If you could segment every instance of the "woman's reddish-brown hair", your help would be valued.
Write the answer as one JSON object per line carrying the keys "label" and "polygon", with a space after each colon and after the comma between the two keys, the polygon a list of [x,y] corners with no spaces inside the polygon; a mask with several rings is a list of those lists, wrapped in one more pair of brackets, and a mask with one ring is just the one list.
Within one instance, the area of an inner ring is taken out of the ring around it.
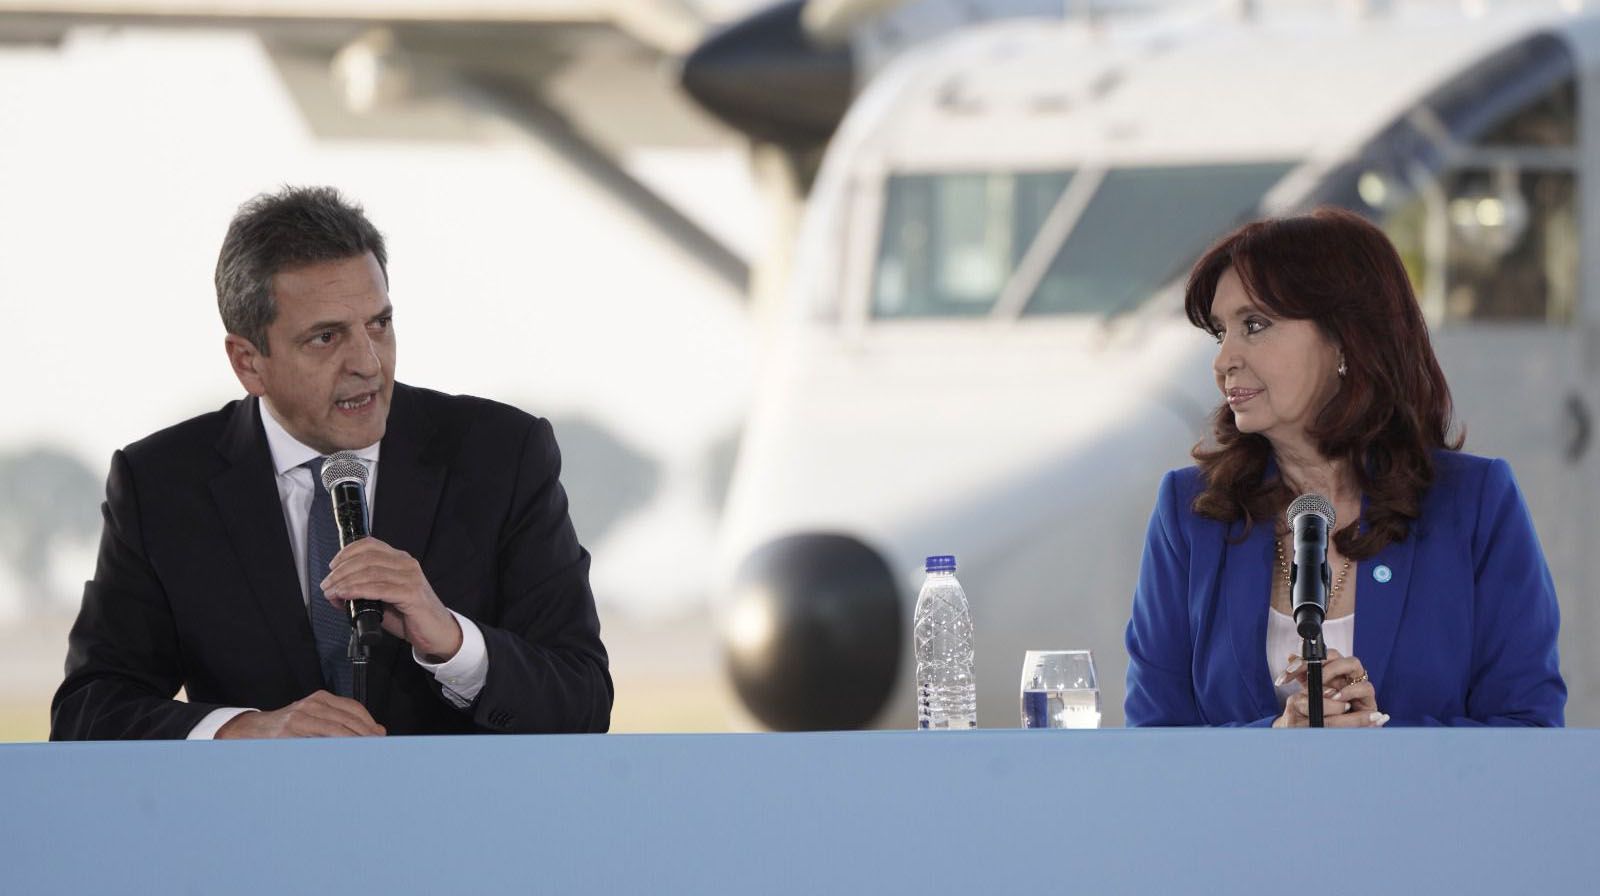
{"label": "woman's reddish-brown hair", "polygon": [[[1446,442],[1452,423],[1452,401],[1417,301],[1399,255],[1382,231],[1361,217],[1341,209],[1325,207],[1305,216],[1263,220],[1242,226],[1210,248],[1191,271],[1184,306],[1192,324],[1215,335],[1210,315],[1218,284],[1225,271],[1235,269],[1251,301],[1275,317],[1313,321],[1341,351],[1347,370],[1339,389],[1307,430],[1324,458],[1345,460],[1366,499],[1366,532],[1348,524],[1335,535],[1335,543],[1343,554],[1359,561],[1406,537],[1435,474],[1433,453],[1440,449],[1459,450],[1463,438]],[[1203,441],[1192,450],[1207,485],[1192,506],[1202,516],[1227,522],[1243,520],[1246,533],[1256,521],[1277,519],[1294,496],[1280,479],[1267,477],[1271,446],[1263,435],[1241,433],[1226,401],[1213,414],[1212,444]]]}

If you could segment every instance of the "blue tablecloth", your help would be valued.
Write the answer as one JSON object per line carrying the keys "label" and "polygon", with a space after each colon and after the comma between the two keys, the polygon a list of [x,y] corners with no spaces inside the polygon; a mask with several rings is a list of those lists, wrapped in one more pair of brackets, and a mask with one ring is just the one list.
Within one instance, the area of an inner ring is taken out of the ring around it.
{"label": "blue tablecloth", "polygon": [[1240,893],[1347,892],[1588,893],[1600,886],[1600,853],[1593,813],[1600,790],[1600,732],[1515,730],[1233,731],[1180,730],[996,731],[977,732],[415,738],[229,743],[28,744],[0,746],[0,893],[602,893],[1188,892]]}

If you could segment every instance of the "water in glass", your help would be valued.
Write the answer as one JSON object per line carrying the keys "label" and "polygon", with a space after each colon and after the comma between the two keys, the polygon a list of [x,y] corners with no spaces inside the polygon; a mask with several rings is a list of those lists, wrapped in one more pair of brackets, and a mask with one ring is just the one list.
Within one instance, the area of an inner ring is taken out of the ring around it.
{"label": "water in glass", "polygon": [[1023,665],[1021,687],[1022,726],[1028,728],[1098,728],[1101,716],[1098,690],[1090,650],[1074,651],[1027,651]]}

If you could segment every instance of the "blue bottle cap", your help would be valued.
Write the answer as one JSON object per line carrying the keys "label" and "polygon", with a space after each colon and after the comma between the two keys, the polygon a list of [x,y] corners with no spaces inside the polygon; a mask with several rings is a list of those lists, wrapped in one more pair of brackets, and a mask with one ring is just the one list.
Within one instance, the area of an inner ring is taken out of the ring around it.
{"label": "blue bottle cap", "polygon": [[957,568],[955,555],[931,555],[926,558],[925,572],[955,572]]}

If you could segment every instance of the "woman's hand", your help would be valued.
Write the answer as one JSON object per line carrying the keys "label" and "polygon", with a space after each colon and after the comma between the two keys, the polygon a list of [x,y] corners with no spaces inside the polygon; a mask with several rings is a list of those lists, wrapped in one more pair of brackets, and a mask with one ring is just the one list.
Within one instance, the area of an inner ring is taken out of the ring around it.
{"label": "woman's hand", "polygon": [[[1323,663],[1323,703],[1324,727],[1333,728],[1382,727],[1391,718],[1377,709],[1374,686],[1359,659],[1355,657],[1344,657],[1336,650],[1328,648],[1328,660]],[[1286,702],[1284,712],[1274,723],[1273,728],[1309,726],[1309,695],[1305,692],[1308,667],[1298,656],[1291,658],[1288,669],[1280,679],[1280,684],[1292,680],[1300,682],[1301,692],[1290,696]]]}

